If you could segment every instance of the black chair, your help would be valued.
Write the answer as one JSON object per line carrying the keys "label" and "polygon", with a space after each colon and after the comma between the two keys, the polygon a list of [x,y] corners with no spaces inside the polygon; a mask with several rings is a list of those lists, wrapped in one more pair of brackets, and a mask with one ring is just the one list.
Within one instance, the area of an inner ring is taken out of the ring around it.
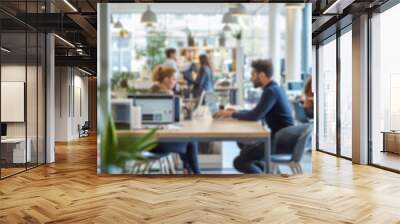
{"label": "black chair", "polygon": [[89,135],[90,126],[89,121],[85,121],[85,122],[82,126],[78,125],[79,138],[84,137],[90,136]]}

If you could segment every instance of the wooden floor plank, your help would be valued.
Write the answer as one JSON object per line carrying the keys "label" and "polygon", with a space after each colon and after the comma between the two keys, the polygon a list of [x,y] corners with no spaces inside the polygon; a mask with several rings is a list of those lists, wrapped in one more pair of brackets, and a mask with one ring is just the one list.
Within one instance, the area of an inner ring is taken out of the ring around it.
{"label": "wooden floor plank", "polygon": [[66,144],[56,144],[56,163],[40,167],[0,181],[0,223],[400,223],[400,175],[368,166],[355,165],[348,161],[318,152],[313,153],[313,175],[303,176],[267,176],[263,177],[249,176],[205,177],[155,177],[111,176],[97,176],[96,171],[96,137],[91,137]]}

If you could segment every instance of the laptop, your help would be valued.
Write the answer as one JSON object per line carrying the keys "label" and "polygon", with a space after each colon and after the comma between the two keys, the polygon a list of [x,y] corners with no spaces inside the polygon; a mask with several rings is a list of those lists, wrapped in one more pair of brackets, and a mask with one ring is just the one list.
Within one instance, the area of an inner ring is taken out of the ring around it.
{"label": "laptop", "polygon": [[217,102],[217,98],[215,94],[211,92],[207,92],[206,94],[205,92],[205,101],[211,116],[212,116],[219,111],[218,103]]}
{"label": "laptop", "polygon": [[205,111],[205,109],[208,109],[209,113],[210,113],[211,117],[216,113],[219,111],[218,102],[217,104],[217,99],[216,95],[212,92],[205,92],[203,91],[198,102],[197,103],[194,110],[194,116],[200,116],[204,115]]}

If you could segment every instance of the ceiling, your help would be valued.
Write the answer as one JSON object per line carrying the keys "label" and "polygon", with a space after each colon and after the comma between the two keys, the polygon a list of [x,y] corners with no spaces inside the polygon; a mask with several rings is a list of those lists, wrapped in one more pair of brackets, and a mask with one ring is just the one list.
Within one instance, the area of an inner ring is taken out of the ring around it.
{"label": "ceiling", "polygon": [[[54,32],[74,44],[79,44],[80,48],[84,50],[85,56],[79,55],[65,43],[59,39],[56,39],[56,63],[62,64],[75,63],[77,67],[81,61],[88,68],[94,71],[96,70],[97,21],[96,4],[99,2],[112,2],[112,11],[120,13],[143,13],[149,4],[155,13],[178,13],[207,14],[224,14],[233,3],[131,3],[134,2],[144,2],[136,0],[68,0],[72,7],[66,4],[64,0],[37,0],[30,1],[22,0],[0,0],[0,24],[3,32],[17,32],[27,25],[33,27],[42,32]],[[320,0],[306,1],[294,0],[290,1],[270,0],[269,3],[244,3],[250,14],[263,13],[268,13],[268,5],[272,2],[284,2],[288,3],[299,2],[313,2],[313,41],[318,41],[334,32],[337,24],[344,26],[351,21],[351,17],[358,13],[381,5],[389,0],[341,0],[345,4],[338,4],[333,8],[341,13],[337,14],[324,15],[323,12],[338,0]],[[47,13],[50,9],[44,5],[47,1],[53,10],[51,14]],[[115,3],[117,2],[130,2],[128,3]]]}
{"label": "ceiling", "polygon": [[[154,13],[174,13],[197,14],[222,14],[226,12],[230,8],[228,7],[233,7],[235,3],[130,3],[112,3],[111,8],[113,12],[128,13],[143,13],[146,9],[149,5]],[[267,3],[246,3],[244,5],[250,14],[257,13],[267,13],[268,11]]]}

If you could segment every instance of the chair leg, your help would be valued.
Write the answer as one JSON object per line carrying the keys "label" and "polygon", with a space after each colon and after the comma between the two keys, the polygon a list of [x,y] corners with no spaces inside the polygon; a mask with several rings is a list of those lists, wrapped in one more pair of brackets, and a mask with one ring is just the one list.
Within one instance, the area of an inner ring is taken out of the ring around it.
{"label": "chair leg", "polygon": [[149,162],[146,168],[144,173],[146,174],[150,174],[152,168],[154,164],[154,162],[153,161],[149,161]]}
{"label": "chair leg", "polygon": [[139,164],[135,164],[134,174],[135,173],[136,174],[140,174],[142,163],[137,163]]}
{"label": "chair leg", "polygon": [[277,170],[279,165],[276,163],[272,163],[271,166],[271,170],[272,174],[276,174],[277,172]]}
{"label": "chair leg", "polygon": [[130,169],[129,171],[130,173],[134,173],[136,166],[136,164],[133,164]]}
{"label": "chair leg", "polygon": [[170,174],[169,166],[168,161],[168,157],[164,157],[163,156],[162,161],[164,168],[164,174]]}
{"label": "chair leg", "polygon": [[290,163],[289,166],[293,175],[296,175],[297,173],[297,171],[294,163]]}
{"label": "chair leg", "polygon": [[160,172],[161,174],[165,174],[163,162],[161,157],[158,161],[159,163],[160,168],[159,166]]}
{"label": "chair leg", "polygon": [[303,172],[302,167],[300,163],[296,162],[297,170],[298,170],[298,174],[303,174]]}
{"label": "chair leg", "polygon": [[131,167],[132,168],[128,171],[131,173],[135,173],[136,168],[137,164],[138,163],[134,163]]}
{"label": "chair leg", "polygon": [[143,164],[141,168],[143,168],[141,170],[141,174],[144,174],[145,173],[148,166],[148,162],[147,162],[143,163]]}
{"label": "chair leg", "polygon": [[179,168],[179,162],[180,158],[178,153],[177,155],[175,152],[173,159],[174,158],[175,169],[178,170],[179,170],[180,166]]}
{"label": "chair leg", "polygon": [[169,160],[169,156],[166,156],[164,160],[165,166],[166,166],[167,174],[171,174],[172,172],[172,168]]}
{"label": "chair leg", "polygon": [[171,174],[176,174],[174,159],[173,155],[172,154],[167,157],[169,164],[171,172]]}
{"label": "chair leg", "polygon": [[168,163],[166,158],[165,156],[162,160],[163,165],[164,169],[164,174],[169,174],[169,170]]}

